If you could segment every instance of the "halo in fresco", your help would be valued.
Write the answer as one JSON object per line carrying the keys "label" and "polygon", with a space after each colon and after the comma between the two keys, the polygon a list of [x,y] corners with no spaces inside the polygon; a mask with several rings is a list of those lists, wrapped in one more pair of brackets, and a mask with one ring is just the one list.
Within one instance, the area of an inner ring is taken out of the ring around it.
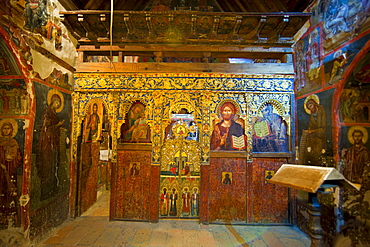
{"label": "halo in fresco", "polygon": [[348,139],[352,145],[353,144],[354,144],[353,136],[353,132],[356,130],[360,130],[363,134],[363,136],[362,140],[363,144],[367,144],[366,143],[368,140],[368,133],[367,129],[361,126],[353,126],[349,129],[348,134]]}
{"label": "halo in fresco", "polygon": [[52,96],[56,94],[60,97],[61,101],[60,107],[57,109],[56,110],[57,113],[61,112],[63,110],[64,106],[64,98],[62,94],[57,90],[56,89],[52,89],[48,92],[47,101],[48,105],[50,105]]}
{"label": "halo in fresco", "polygon": [[241,110],[239,105],[235,102],[231,100],[224,100],[220,102],[217,108],[217,116],[218,114],[219,118],[222,118],[220,110],[224,103],[228,102],[234,105],[236,110],[234,117],[235,122],[239,117],[241,114]]}
{"label": "halo in fresco", "polygon": [[[16,119],[3,119],[1,120],[0,121],[0,129],[1,130],[3,125],[4,123],[8,123],[12,124],[13,128],[12,137],[13,137],[17,134],[18,130],[18,125],[17,121],[14,120]],[[1,137],[2,135],[1,131],[0,132]]]}
{"label": "halo in fresco", "polygon": [[313,100],[318,104],[320,104],[320,102],[319,97],[315,94],[313,94],[309,96],[305,99],[304,104],[304,108],[306,112],[306,113],[311,114],[311,111],[307,108],[306,104],[308,100],[312,99]]}

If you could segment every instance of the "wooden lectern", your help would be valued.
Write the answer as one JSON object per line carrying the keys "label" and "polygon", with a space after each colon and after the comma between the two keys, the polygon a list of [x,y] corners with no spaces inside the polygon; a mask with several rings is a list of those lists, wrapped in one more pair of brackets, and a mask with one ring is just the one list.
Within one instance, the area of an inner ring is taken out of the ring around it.
{"label": "wooden lectern", "polygon": [[310,226],[311,247],[323,246],[322,241],[322,230],[320,222],[321,215],[320,210],[320,205],[318,200],[317,193],[332,193],[333,188],[340,187],[352,188],[353,189],[360,190],[360,184],[354,184],[349,181],[338,171],[334,168],[303,165],[283,164],[271,179],[267,180],[270,183],[304,191],[309,192],[309,199],[308,210],[310,217]]}

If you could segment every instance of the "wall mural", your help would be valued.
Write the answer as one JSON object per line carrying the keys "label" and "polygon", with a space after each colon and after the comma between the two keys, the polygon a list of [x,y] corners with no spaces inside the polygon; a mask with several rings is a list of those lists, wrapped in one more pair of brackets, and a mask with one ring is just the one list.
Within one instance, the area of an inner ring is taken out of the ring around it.
{"label": "wall mural", "polygon": [[366,172],[370,172],[366,169],[370,161],[370,150],[368,147],[369,134],[367,128],[360,126],[354,126],[341,129],[343,133],[347,133],[347,141],[344,137],[341,145],[344,147],[341,152],[341,157],[344,161],[342,169],[342,172],[346,179],[353,183],[360,184],[364,182],[367,177]]}
{"label": "wall mural", "polygon": [[23,167],[23,156],[22,152],[23,148],[24,134],[23,125],[19,120],[11,119],[1,119],[0,122],[0,192],[0,225],[5,225],[20,226],[20,215],[19,198],[21,194],[21,190]]}
{"label": "wall mural", "polygon": [[349,123],[368,123],[370,120],[370,112],[369,110],[370,106],[369,102],[370,98],[370,87],[368,84],[370,81],[369,67],[370,57],[370,53],[367,53],[360,62],[358,62],[349,78],[348,78],[340,97],[340,103],[339,107],[340,119],[342,122]]}
{"label": "wall mural", "polygon": [[331,129],[331,108],[330,104],[332,100],[332,91],[328,91],[323,94],[313,94],[303,99],[298,101],[298,107],[304,110],[305,114],[300,114],[299,117],[300,121],[299,130],[299,164],[330,166],[331,166],[333,157],[332,144],[331,131],[327,131]]}
{"label": "wall mural", "polygon": [[3,39],[0,39],[0,76],[16,75],[20,75],[21,74],[16,63],[12,54],[9,50],[5,43]]}
{"label": "wall mural", "polygon": [[321,47],[321,29],[322,28],[318,27],[310,33],[305,35],[296,43],[295,47],[296,53],[295,51],[296,70],[297,78],[296,91],[300,94],[311,92],[321,87],[321,59],[322,54]]}
{"label": "wall mural", "polygon": [[[367,210],[369,202],[366,196],[369,190],[369,145],[368,141],[369,121],[369,65],[369,28],[370,20],[369,16],[370,1],[364,0],[320,0],[311,7],[312,15],[307,31],[295,45],[295,55],[297,79],[296,87],[298,120],[299,164],[327,166],[337,168],[350,182],[361,185],[361,191],[353,191],[346,189],[341,190],[337,193],[326,195],[321,198],[322,209],[327,210],[322,215],[322,222],[325,244],[332,245],[346,242],[351,246],[368,244],[369,230],[367,224],[369,217]],[[320,30],[320,42],[319,42],[321,73],[317,81],[311,80],[307,63],[315,65],[314,61],[304,61],[304,55],[313,48],[308,39],[316,30]],[[300,209],[298,215],[300,228],[309,232],[309,227],[303,222],[309,220],[302,214]],[[302,201],[298,203],[298,208],[306,203]],[[333,233],[333,229],[339,230]]]}
{"label": "wall mural", "polygon": [[57,195],[68,191],[69,177],[68,173],[69,169],[68,151],[69,147],[69,133],[71,105],[70,95],[61,92],[55,89],[51,89],[41,84],[35,82],[35,90],[37,93],[36,110],[33,151],[34,157],[32,177],[33,198],[32,205],[36,207],[47,201]]}
{"label": "wall mural", "polygon": [[4,116],[17,115],[28,115],[30,110],[30,96],[27,90],[26,82],[22,79],[0,79],[0,114]]}

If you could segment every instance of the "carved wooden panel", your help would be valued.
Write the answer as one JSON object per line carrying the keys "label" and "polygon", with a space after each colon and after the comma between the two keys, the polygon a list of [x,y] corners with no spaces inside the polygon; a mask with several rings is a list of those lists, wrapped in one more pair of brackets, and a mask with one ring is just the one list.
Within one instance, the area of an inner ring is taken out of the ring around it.
{"label": "carved wooden panel", "polygon": [[210,158],[210,164],[209,179],[210,183],[209,192],[209,222],[215,222],[230,223],[245,222],[247,216],[246,213],[247,202],[246,193],[246,164],[247,162],[245,158]]}
{"label": "carved wooden panel", "polygon": [[263,158],[253,160],[253,163],[249,163],[247,169],[247,180],[248,188],[247,186],[248,202],[248,216],[247,223],[290,223],[289,216],[289,196],[287,188],[267,183],[265,177],[266,171],[277,171],[283,163],[288,161],[284,158],[280,158],[276,159],[272,158]]}
{"label": "carved wooden panel", "polygon": [[80,177],[81,181],[80,195],[81,199],[80,201],[81,213],[85,212],[85,211],[95,203],[97,199],[98,173],[99,153],[99,143],[86,143],[82,145],[81,164],[82,164]]}
{"label": "carved wooden panel", "polygon": [[153,203],[149,200],[151,193],[151,151],[135,151],[126,150],[118,152],[118,158],[116,174],[115,190],[114,205],[114,219],[139,220],[145,220],[149,221],[150,209],[150,205]]}

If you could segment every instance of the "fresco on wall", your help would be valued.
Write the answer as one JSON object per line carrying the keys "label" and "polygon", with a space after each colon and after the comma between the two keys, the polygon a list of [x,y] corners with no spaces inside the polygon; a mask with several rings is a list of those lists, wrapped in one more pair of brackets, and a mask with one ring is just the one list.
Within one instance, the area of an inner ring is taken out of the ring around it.
{"label": "fresco on wall", "polygon": [[358,125],[341,127],[342,138],[340,143],[343,148],[341,150],[341,162],[339,162],[338,168],[350,182],[361,185],[360,191],[347,189],[343,191],[342,197],[343,201],[340,207],[344,223],[341,227],[341,233],[343,239],[351,243],[351,246],[366,246],[369,242],[369,229],[367,223],[369,216],[368,210],[369,206],[369,202],[367,195],[370,189],[370,169],[369,164],[370,160],[369,137],[369,129]]}
{"label": "fresco on wall", "polygon": [[344,147],[341,151],[341,157],[344,163],[343,162],[342,172],[346,179],[353,183],[362,184],[366,180],[368,176],[366,172],[370,172],[367,169],[365,173],[365,169],[370,162],[370,150],[368,147],[368,141],[369,135],[368,131],[365,127],[359,126],[352,126],[350,127],[346,127],[342,129],[343,136],[341,145]]}
{"label": "fresco on wall", "polygon": [[17,64],[16,64],[12,55],[7,47],[4,43],[4,39],[0,39],[0,75],[19,75],[20,73]]}
{"label": "fresco on wall", "polygon": [[25,10],[27,18],[27,21],[24,27],[24,29],[29,30],[33,32],[36,28],[40,28],[46,25],[47,23],[47,14],[48,16],[47,9],[47,1],[45,0],[27,0],[25,6]]}
{"label": "fresco on wall", "polygon": [[280,114],[276,113],[280,108],[277,103],[268,102],[263,104],[260,108],[258,112],[259,116],[254,118],[252,122],[253,128],[253,134],[252,138],[253,152],[288,152],[289,150],[288,128],[287,123]]}
{"label": "fresco on wall", "polygon": [[27,91],[27,87],[25,81],[22,79],[11,79],[7,80],[2,78],[0,81],[0,114],[4,116],[5,115],[29,115],[30,97]]}
{"label": "fresco on wall", "polygon": [[311,9],[313,15],[311,19],[311,26],[315,26],[322,22],[323,32],[323,46],[325,53],[330,52],[342,44],[358,35],[369,27],[369,14],[370,2],[367,0],[319,0],[317,5]]}
{"label": "fresco on wall", "polygon": [[150,143],[150,129],[148,125],[147,126],[147,121],[145,113],[145,105],[138,101],[133,103],[131,107],[126,115],[125,122],[121,128],[121,143]]}
{"label": "fresco on wall", "polygon": [[[334,52],[329,54],[323,58],[324,70],[325,86],[333,85],[339,83],[345,77],[347,69],[351,64],[360,50],[365,46],[366,42],[370,39],[370,35],[368,34],[343,47],[342,47]],[[363,59],[361,63],[357,65],[355,71],[352,73],[356,73],[364,67],[365,67],[365,64],[369,62],[368,57],[367,60]],[[364,70],[365,74],[366,76],[366,69]]]}
{"label": "fresco on wall", "polygon": [[358,62],[354,68],[352,73],[347,79],[343,90],[340,96],[339,108],[340,118],[341,121],[347,123],[366,123],[370,122],[370,84],[369,86],[370,78],[370,65],[369,67],[370,59],[370,52],[364,56],[362,60]]}
{"label": "fresco on wall", "polygon": [[315,90],[321,88],[321,29],[322,28],[318,27],[310,33],[304,36],[299,40],[295,46],[295,58],[296,64],[295,68],[297,75],[296,91],[299,95],[314,91]]}
{"label": "fresco on wall", "polygon": [[69,169],[68,153],[69,145],[69,133],[71,114],[71,96],[55,89],[51,89],[41,84],[35,83],[35,91],[37,92],[35,125],[33,151],[33,162],[35,170],[32,173],[33,190],[34,206],[39,205],[39,202],[44,202],[58,194],[68,192],[69,177],[68,173]]}
{"label": "fresco on wall", "polygon": [[329,51],[358,34],[363,26],[368,25],[369,17],[368,19],[369,7],[369,1],[365,0],[329,0],[325,5],[323,0],[322,2],[323,6],[323,20],[324,40],[323,44],[325,51]]}
{"label": "fresco on wall", "polygon": [[226,101],[221,103],[218,109],[219,118],[215,121],[213,130],[211,138],[211,150],[216,151],[238,151],[246,149],[246,137],[244,133],[244,121],[239,117],[240,113],[240,109],[238,105],[234,102],[230,101]]}
{"label": "fresco on wall", "polygon": [[12,119],[1,119],[0,122],[0,192],[0,225],[20,226],[20,217],[19,198],[21,194],[22,173],[23,169],[23,157],[22,153],[24,136],[23,123],[18,120]]}
{"label": "fresco on wall", "polygon": [[54,85],[61,87],[65,89],[71,89],[71,87],[68,83],[69,78],[67,73],[63,73],[63,72],[56,69],[55,68],[48,78],[48,82]]}
{"label": "fresco on wall", "polygon": [[299,164],[326,166],[331,166],[333,154],[332,150],[331,125],[331,113],[332,91],[331,90],[321,94],[313,94],[305,98],[298,101],[297,107],[299,114],[298,118],[300,119],[299,126]]}

